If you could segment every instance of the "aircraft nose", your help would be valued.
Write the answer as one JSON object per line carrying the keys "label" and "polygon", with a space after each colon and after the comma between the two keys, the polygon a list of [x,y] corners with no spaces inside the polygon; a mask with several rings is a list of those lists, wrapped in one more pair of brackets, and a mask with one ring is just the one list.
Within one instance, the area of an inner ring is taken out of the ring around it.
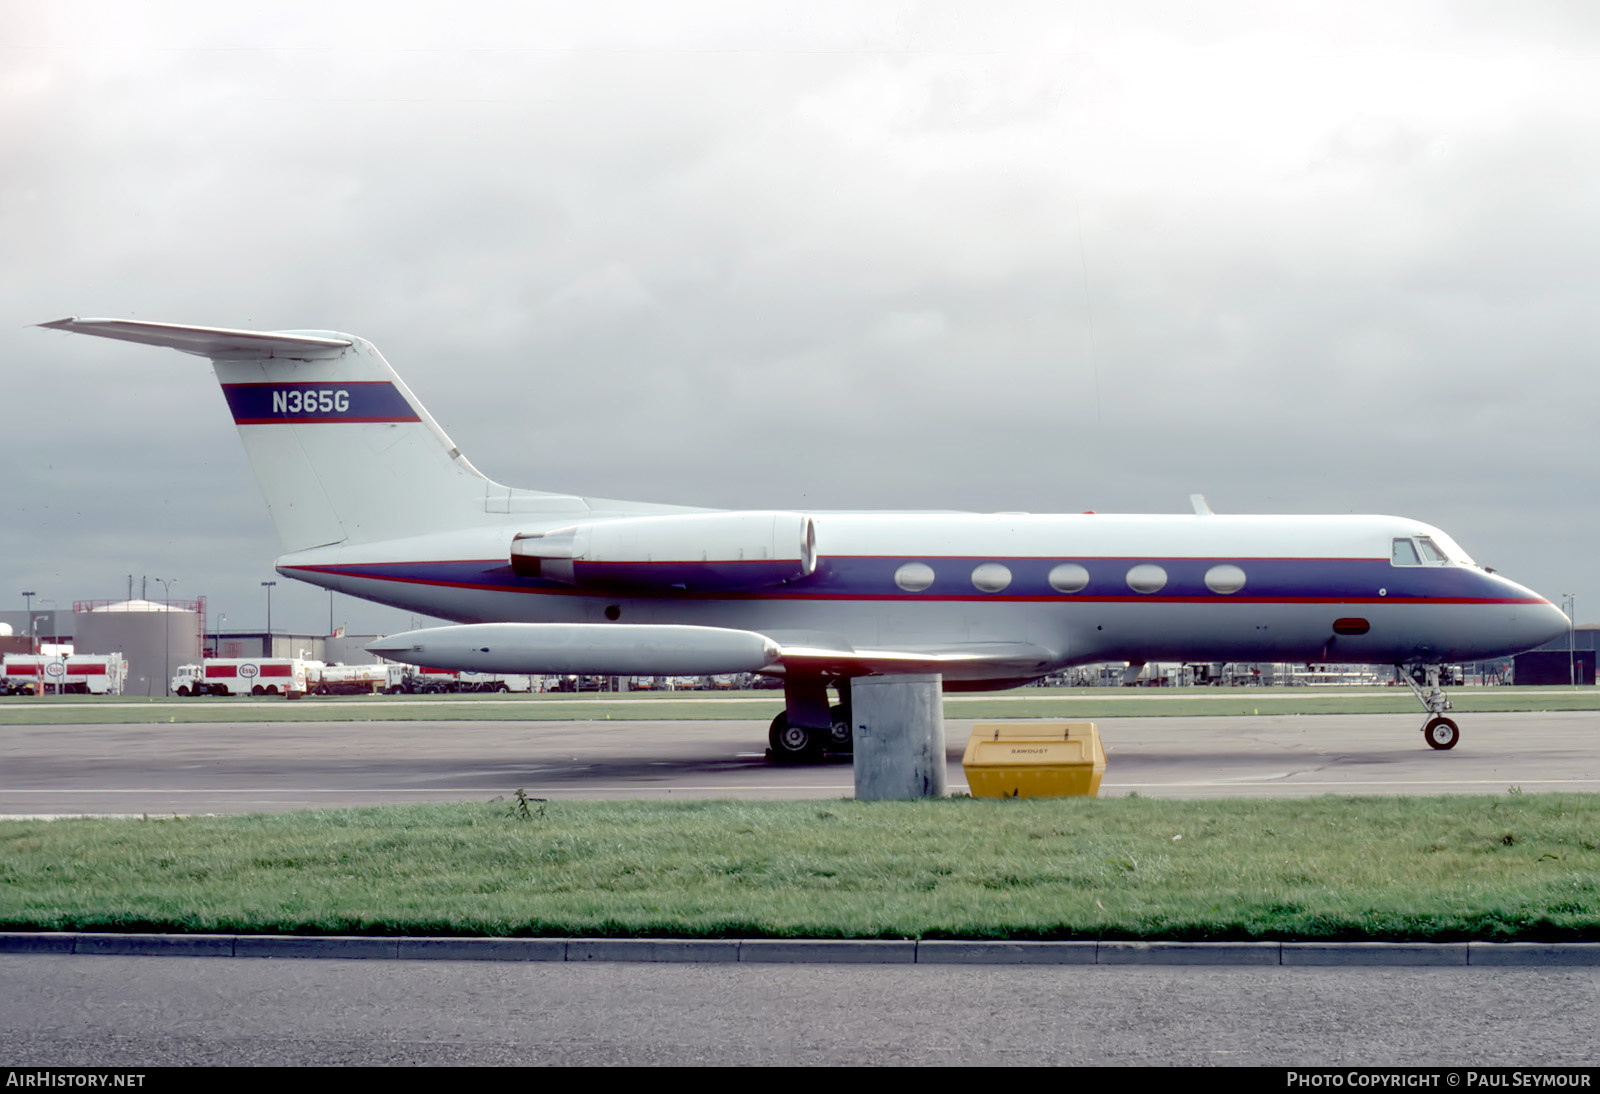
{"label": "aircraft nose", "polygon": [[1502,628],[1497,636],[1497,643],[1501,648],[1496,657],[1533,649],[1566,635],[1569,628],[1568,618],[1562,610],[1531,589],[1516,583],[1499,574],[1493,574],[1489,579],[1494,582],[1492,595],[1511,610],[1500,617]]}
{"label": "aircraft nose", "polygon": [[1570,626],[1569,617],[1559,608],[1547,601],[1539,604],[1527,606],[1519,621],[1526,632],[1523,636],[1531,648],[1542,645],[1568,633]]}

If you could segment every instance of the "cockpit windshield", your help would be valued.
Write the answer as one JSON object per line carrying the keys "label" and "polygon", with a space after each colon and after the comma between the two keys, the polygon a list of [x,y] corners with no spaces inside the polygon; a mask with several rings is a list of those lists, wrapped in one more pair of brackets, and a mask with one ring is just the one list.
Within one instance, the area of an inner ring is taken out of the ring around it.
{"label": "cockpit windshield", "polygon": [[1453,539],[1441,532],[1435,530],[1428,538],[1441,549],[1447,558],[1451,561],[1461,565],[1474,566],[1478,565]]}
{"label": "cockpit windshield", "polygon": [[1476,565],[1455,543],[1442,533],[1435,532],[1429,535],[1417,535],[1409,537],[1397,537],[1392,540],[1391,563],[1396,566],[1444,566],[1454,564],[1472,566]]}

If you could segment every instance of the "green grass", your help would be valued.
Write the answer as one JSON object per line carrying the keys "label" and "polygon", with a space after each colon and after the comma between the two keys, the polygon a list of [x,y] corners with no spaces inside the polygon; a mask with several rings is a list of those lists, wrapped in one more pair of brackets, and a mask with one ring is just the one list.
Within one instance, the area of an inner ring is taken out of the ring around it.
{"label": "green grass", "polygon": [[1150,799],[879,802],[530,802],[523,817],[516,801],[234,817],[0,823],[0,929],[409,934],[987,938],[1494,940],[1600,940],[1600,797],[1511,793],[1495,797],[1168,801]]}
{"label": "green grass", "polygon": [[[313,697],[294,702],[267,698],[148,699],[132,697],[0,697],[0,726],[32,724],[95,724],[332,721],[428,721],[737,720],[769,720],[783,705],[781,690],[718,693],[696,692],[450,696]],[[1006,692],[946,695],[947,718],[1091,718],[1146,716],[1182,717],[1268,714],[1401,713],[1421,714],[1421,708],[1407,688],[1347,689],[1314,688],[1066,689],[1021,688]],[[1548,710],[1600,710],[1600,687],[1494,688],[1454,688],[1448,691],[1458,713]]]}

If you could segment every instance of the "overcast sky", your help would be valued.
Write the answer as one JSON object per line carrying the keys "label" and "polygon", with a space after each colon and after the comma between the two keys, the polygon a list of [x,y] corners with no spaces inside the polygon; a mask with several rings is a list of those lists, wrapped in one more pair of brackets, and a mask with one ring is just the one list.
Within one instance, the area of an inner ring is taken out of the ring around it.
{"label": "overcast sky", "polygon": [[[21,609],[21,588],[56,602],[124,595],[129,574],[179,578],[174,595],[206,595],[231,628],[261,627],[277,543],[208,365],[182,354],[29,328],[71,313],[257,329],[335,329],[372,339],[481,471],[516,486],[709,506],[1179,512],[1201,491],[1219,513],[1399,513],[1441,526],[1477,558],[1553,599],[1577,592],[1579,621],[1600,618],[1596,337],[1600,321],[1600,7],[1587,3],[803,2],[368,3],[0,0],[0,339],[5,510],[0,525],[0,602]],[[273,623],[320,633],[328,624],[328,594],[280,577]],[[363,631],[399,629],[409,617],[339,596],[335,620]]]}

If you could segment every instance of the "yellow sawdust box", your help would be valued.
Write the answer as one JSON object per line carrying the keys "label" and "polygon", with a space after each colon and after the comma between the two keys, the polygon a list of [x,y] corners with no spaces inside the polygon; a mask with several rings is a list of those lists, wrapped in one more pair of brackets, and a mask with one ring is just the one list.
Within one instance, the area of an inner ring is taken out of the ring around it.
{"label": "yellow sawdust box", "polygon": [[1107,760],[1094,722],[1034,722],[1030,723],[976,723],[963,756],[963,767],[973,797],[1029,797],[1097,795]]}

